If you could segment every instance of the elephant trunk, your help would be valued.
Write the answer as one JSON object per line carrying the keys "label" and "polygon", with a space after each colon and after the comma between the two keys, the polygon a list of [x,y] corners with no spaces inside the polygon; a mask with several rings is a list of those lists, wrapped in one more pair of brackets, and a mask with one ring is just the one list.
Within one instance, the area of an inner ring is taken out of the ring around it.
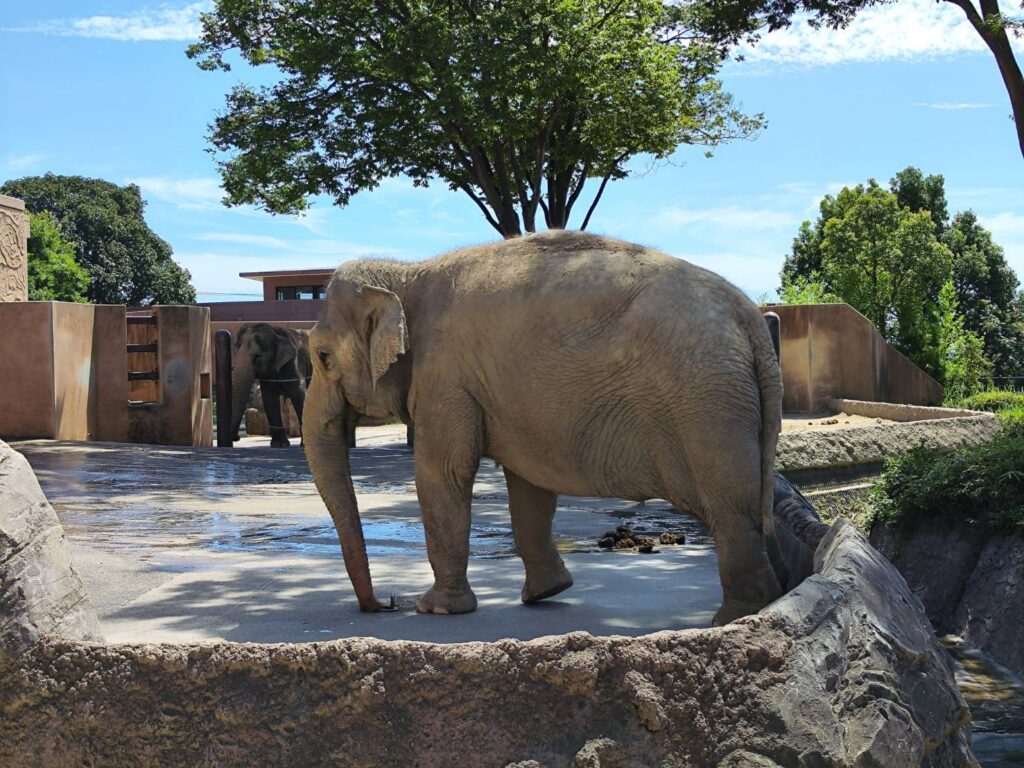
{"label": "elephant trunk", "polygon": [[306,397],[303,415],[303,430],[305,453],[317,487],[335,525],[348,574],[362,611],[373,612],[383,608],[374,595],[363,533],[351,476],[344,398],[329,383],[325,384],[315,376]]}
{"label": "elephant trunk", "polygon": [[239,359],[233,360],[232,383],[232,400],[231,407],[232,418],[231,422],[232,436],[234,440],[238,439],[240,426],[254,381],[254,375],[251,362]]}

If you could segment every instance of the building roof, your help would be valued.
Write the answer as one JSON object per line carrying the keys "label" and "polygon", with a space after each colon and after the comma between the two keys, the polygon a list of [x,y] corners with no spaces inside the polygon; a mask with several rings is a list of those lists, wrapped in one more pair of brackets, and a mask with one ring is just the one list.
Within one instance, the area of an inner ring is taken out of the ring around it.
{"label": "building roof", "polygon": [[272,277],[280,277],[329,276],[333,275],[335,268],[330,268],[291,270],[278,270],[251,272],[242,272],[238,274],[241,277],[263,282],[265,278]]}

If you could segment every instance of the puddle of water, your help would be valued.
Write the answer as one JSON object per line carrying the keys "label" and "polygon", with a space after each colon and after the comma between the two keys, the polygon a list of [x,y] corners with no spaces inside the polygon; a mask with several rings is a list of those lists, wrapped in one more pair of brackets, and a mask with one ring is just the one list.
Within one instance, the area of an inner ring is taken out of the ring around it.
{"label": "puddle of water", "polygon": [[1024,765],[1024,683],[1005,670],[999,669],[979,653],[963,646],[959,638],[945,637],[941,639],[956,661],[956,682],[972,713],[972,739],[975,756],[984,768],[1019,768]]}

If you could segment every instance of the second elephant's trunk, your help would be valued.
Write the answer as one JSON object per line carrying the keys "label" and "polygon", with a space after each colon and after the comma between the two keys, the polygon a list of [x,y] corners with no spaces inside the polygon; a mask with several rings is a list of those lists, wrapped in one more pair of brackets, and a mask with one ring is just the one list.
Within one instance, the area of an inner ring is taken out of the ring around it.
{"label": "second elephant's trunk", "polygon": [[363,533],[349,465],[348,430],[345,423],[345,402],[340,393],[331,390],[332,384],[323,384],[315,376],[305,399],[303,426],[305,453],[317,487],[335,525],[348,574],[362,611],[376,611],[383,608],[374,595]]}

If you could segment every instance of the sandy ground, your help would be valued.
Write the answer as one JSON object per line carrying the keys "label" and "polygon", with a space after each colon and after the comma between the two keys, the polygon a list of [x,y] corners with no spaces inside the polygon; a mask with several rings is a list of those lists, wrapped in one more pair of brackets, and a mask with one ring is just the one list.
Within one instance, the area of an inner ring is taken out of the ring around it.
{"label": "sandy ground", "polygon": [[784,415],[782,421],[782,433],[792,432],[832,430],[855,428],[880,424],[890,424],[897,423],[890,420],[879,418],[847,414],[841,412],[837,414],[827,413],[804,415]]}
{"label": "sandy ground", "polygon": [[[481,604],[476,613],[456,617],[416,615],[415,599],[432,583],[415,492],[412,456],[404,444],[404,426],[360,428],[352,460],[377,598],[395,597],[398,610],[379,614],[360,614],[346,576],[334,529],[311,479],[300,445],[271,450],[268,438],[246,438],[236,449],[200,449],[96,443],[20,442],[12,445],[27,456],[66,530],[76,564],[98,610],[109,642],[183,642],[220,640],[278,642],[365,636],[451,642],[535,637],[584,629],[594,634],[638,635],[661,629],[707,626],[721,599],[715,553],[701,524],[658,500],[640,504],[621,500],[562,498],[555,519],[555,538],[576,581],[574,588],[537,606],[524,606],[518,601],[524,574],[512,540],[503,475],[485,460],[474,487],[470,578]],[[652,554],[597,549],[599,534],[624,522],[656,535],[661,531],[686,532],[690,544],[660,547]]]}

